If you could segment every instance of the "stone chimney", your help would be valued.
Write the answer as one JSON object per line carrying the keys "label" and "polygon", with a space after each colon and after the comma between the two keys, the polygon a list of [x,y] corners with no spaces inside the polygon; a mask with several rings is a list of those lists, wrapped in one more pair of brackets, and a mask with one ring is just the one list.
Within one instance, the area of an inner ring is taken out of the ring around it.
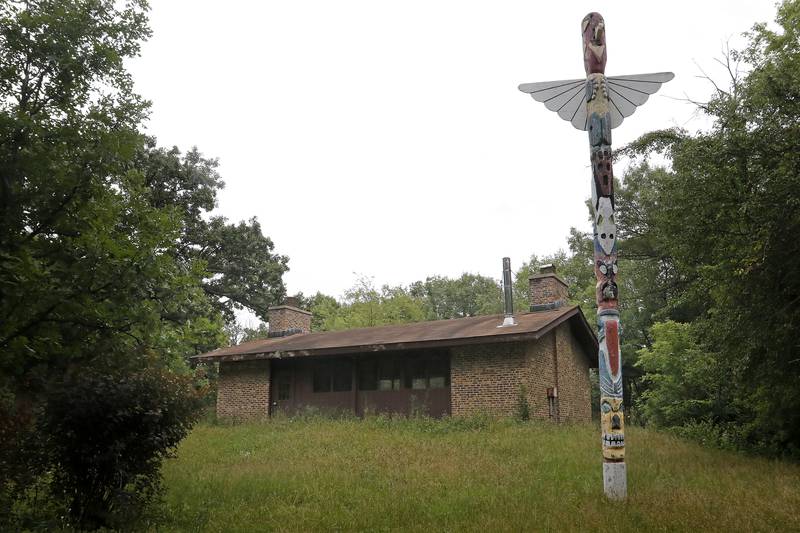
{"label": "stone chimney", "polygon": [[561,278],[556,275],[554,264],[542,265],[538,274],[533,274],[529,278],[530,311],[540,311],[556,309],[568,303],[568,286]]}
{"label": "stone chimney", "polygon": [[279,337],[302,333],[309,333],[311,329],[311,325],[312,313],[299,308],[299,303],[297,299],[292,297],[286,297],[282,305],[272,306],[268,308],[268,319],[269,325],[268,338]]}

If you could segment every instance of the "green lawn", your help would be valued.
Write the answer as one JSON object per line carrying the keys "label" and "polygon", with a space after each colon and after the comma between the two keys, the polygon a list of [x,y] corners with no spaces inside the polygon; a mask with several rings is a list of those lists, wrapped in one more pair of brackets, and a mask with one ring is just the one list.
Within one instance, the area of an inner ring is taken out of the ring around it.
{"label": "green lawn", "polygon": [[649,531],[800,531],[800,466],[707,449],[655,431],[629,428],[626,433],[630,496],[625,503],[610,503],[603,499],[598,428],[590,425],[575,426],[481,420],[377,420],[279,420],[266,423],[231,426],[199,425],[180,447],[177,458],[164,464],[168,531],[258,531],[401,530],[424,531]]}

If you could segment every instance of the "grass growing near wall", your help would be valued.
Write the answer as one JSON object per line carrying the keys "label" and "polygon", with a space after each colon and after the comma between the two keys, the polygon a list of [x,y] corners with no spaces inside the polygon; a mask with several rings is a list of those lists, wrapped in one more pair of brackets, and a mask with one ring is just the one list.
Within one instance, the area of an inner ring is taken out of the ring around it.
{"label": "grass growing near wall", "polygon": [[629,486],[629,500],[617,505],[603,499],[598,429],[591,425],[570,426],[481,419],[433,421],[424,419],[392,420],[377,418],[364,420],[301,419],[232,426],[200,425],[181,445],[177,458],[166,463],[164,470],[167,499],[167,531],[327,531],[331,530],[494,531],[753,531],[800,530],[800,466],[754,458],[704,448],[662,433],[627,427]]}

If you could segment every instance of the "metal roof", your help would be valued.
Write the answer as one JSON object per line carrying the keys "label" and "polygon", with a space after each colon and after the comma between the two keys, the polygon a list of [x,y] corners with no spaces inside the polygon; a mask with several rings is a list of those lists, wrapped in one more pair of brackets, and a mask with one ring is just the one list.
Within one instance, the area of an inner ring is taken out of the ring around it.
{"label": "metal roof", "polygon": [[578,306],[565,306],[553,310],[514,314],[518,325],[507,327],[497,327],[503,322],[504,314],[492,315],[335,331],[300,334],[282,337],[255,340],[235,346],[221,348],[210,352],[192,357],[193,362],[213,362],[308,356],[408,350],[423,348],[480,344],[538,339],[560,324],[568,321],[573,331],[593,365],[597,364],[597,338]]}

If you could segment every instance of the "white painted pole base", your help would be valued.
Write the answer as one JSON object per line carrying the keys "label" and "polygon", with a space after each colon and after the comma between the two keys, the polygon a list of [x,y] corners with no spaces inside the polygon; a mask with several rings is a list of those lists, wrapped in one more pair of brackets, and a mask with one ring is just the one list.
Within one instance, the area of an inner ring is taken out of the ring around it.
{"label": "white painted pole base", "polygon": [[611,500],[624,500],[627,495],[627,487],[626,464],[623,462],[603,462],[604,491],[607,498]]}

